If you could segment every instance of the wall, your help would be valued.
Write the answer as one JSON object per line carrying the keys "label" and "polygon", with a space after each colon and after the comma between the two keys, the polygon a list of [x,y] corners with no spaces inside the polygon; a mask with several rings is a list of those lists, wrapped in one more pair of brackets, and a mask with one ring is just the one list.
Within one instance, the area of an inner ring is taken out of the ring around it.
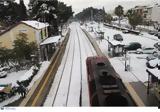
{"label": "wall", "polygon": [[160,5],[158,6],[159,5],[155,5],[152,10],[152,16],[151,14],[152,21],[157,21],[160,25]]}
{"label": "wall", "polygon": [[42,30],[37,30],[29,26],[22,23],[23,24],[20,24],[13,28],[9,31],[1,35],[0,36],[0,47],[5,47],[9,49],[12,49],[13,48],[13,44],[14,40],[16,40],[19,36],[20,33],[24,33],[27,34],[28,42],[36,42],[39,46],[40,42],[41,42],[46,38],[48,37],[48,29],[45,35],[45,32],[46,28],[40,29]]}
{"label": "wall", "polygon": [[24,24],[20,24],[18,25],[7,32],[1,35],[0,34],[0,39],[1,47],[5,47],[9,49],[12,49],[13,48],[13,44],[14,40],[16,40],[19,36],[18,37],[19,33],[26,33],[27,34],[28,42],[35,42],[36,41],[35,36],[35,34],[36,30],[31,27],[28,26]]}

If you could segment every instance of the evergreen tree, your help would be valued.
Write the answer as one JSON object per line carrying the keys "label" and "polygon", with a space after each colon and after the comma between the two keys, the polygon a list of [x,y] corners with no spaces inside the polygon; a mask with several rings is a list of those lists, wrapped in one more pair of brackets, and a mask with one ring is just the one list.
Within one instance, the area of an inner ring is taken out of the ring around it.
{"label": "evergreen tree", "polygon": [[111,24],[111,22],[113,19],[112,15],[110,14],[106,14],[105,17],[105,21],[110,24]]}
{"label": "evergreen tree", "polygon": [[17,61],[18,61],[18,62],[20,66],[22,61],[23,62],[25,60],[31,60],[31,54],[33,54],[37,51],[37,47],[36,43],[33,42],[29,43],[28,40],[27,35],[24,33],[20,33],[17,38],[14,42],[14,46],[13,50]]}
{"label": "evergreen tree", "polygon": [[13,55],[12,50],[7,49],[3,47],[4,48],[0,48],[0,64],[3,66],[7,64],[8,65],[9,65],[9,61],[11,61],[13,57],[12,58]]}
{"label": "evergreen tree", "polygon": [[44,1],[39,1],[35,4],[33,6],[31,10],[31,18],[33,18],[39,21],[44,22],[48,22],[50,24],[49,31],[49,36],[53,35],[57,35],[59,33],[58,30],[58,26],[59,26],[64,23],[67,22],[68,19],[73,15],[72,8],[71,6],[65,6],[67,5],[62,2],[58,2],[57,0],[42,0]]}
{"label": "evergreen tree", "polygon": [[14,24],[20,21],[25,19],[26,17],[26,9],[22,0],[21,0],[21,4],[17,4],[16,2],[8,1],[6,2],[9,4],[0,4],[0,22],[6,26],[9,26]]}
{"label": "evergreen tree", "polygon": [[68,6],[62,2],[58,2],[58,22],[59,24],[63,24],[68,21],[69,18],[73,16],[72,7],[70,6]]}
{"label": "evergreen tree", "polygon": [[104,6],[102,9],[103,11],[102,16],[103,14],[103,22],[105,22],[105,16],[106,14]]}
{"label": "evergreen tree", "polygon": [[45,0],[41,1],[38,1],[38,3],[34,5],[33,6],[31,10],[31,14],[32,18],[33,18],[39,21],[44,22],[48,22],[50,24],[49,31],[49,36],[58,34],[58,30],[57,17],[58,7],[57,9],[58,1],[56,0]]}
{"label": "evergreen tree", "polygon": [[20,0],[19,9],[19,11],[20,15],[19,13],[20,19],[20,20],[24,20],[27,19],[27,12],[26,7],[23,0]]}
{"label": "evergreen tree", "polygon": [[118,5],[115,9],[115,13],[119,18],[119,25],[120,27],[120,22],[122,15],[123,17],[124,10],[123,12],[123,7],[120,5]]}
{"label": "evergreen tree", "polygon": [[91,7],[84,9],[83,11],[75,15],[75,18],[82,21],[91,20],[91,11],[93,14],[93,19],[92,17],[93,20],[98,22],[103,21],[104,21],[104,13],[105,13],[104,9],[99,9]]}
{"label": "evergreen tree", "polygon": [[143,20],[143,17],[139,14],[131,10],[130,9],[127,13],[128,19],[130,24],[135,31],[136,26],[142,24]]}

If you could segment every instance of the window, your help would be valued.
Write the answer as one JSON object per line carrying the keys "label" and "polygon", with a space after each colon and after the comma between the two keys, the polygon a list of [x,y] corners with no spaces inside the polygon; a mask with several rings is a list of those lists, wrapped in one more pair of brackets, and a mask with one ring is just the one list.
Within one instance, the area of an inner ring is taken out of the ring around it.
{"label": "window", "polygon": [[19,33],[26,33],[27,31],[27,29],[19,29]]}

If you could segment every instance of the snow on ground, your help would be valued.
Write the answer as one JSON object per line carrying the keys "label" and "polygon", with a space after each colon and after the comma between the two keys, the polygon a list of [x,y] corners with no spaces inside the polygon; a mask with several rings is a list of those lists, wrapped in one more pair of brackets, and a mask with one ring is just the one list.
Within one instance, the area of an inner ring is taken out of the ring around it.
{"label": "snow on ground", "polygon": [[[89,106],[89,97],[87,79],[86,66],[86,59],[88,56],[92,56],[95,55],[95,52],[89,41],[86,36],[80,28],[79,25],[80,24],[74,23],[70,25],[71,29],[71,32],[68,44],[67,45],[65,53],[60,66],[57,72],[50,91],[48,96],[44,104],[44,106],[80,106],[79,103],[80,103],[79,98],[80,100],[80,93],[82,93],[82,106]],[[81,87],[82,84],[82,89]]]}
{"label": "snow on ground", "polygon": [[144,34],[143,36],[139,35],[128,34],[130,33],[126,34],[122,33],[122,31],[114,30],[115,29],[110,29],[106,27],[107,28],[104,28],[105,35],[104,35],[107,40],[109,35],[109,41],[113,41],[113,35],[116,34],[121,34],[124,40],[123,42],[126,46],[127,45],[132,42],[139,42],[142,46],[143,47],[153,47],[153,46],[157,41],[158,40],[149,39],[154,37],[147,38],[145,38],[150,36]]}
{"label": "snow on ground", "polygon": [[16,81],[20,79],[22,78],[20,77],[23,77],[27,71],[28,70],[22,70],[24,71],[13,72],[8,74],[6,78],[1,78],[0,81],[0,85],[7,84],[13,83],[12,84],[12,85],[16,85]]}
{"label": "snow on ground", "polygon": [[[131,53],[133,54],[128,54],[128,57],[130,57],[130,60],[127,60],[127,64],[130,65],[130,71],[126,72],[124,67],[125,60],[124,62],[124,57],[119,57],[109,58],[110,61],[116,71],[120,76],[124,82],[134,82],[139,80],[143,82],[146,82],[148,79],[148,74],[146,71],[147,68],[146,65],[147,60],[146,59],[147,54],[135,54]],[[105,32],[105,34],[104,35],[106,40],[104,40],[100,41],[100,40],[96,38],[97,35],[95,32],[90,32],[90,33],[94,39],[95,37],[96,39],[97,40],[97,44],[101,47],[100,48],[105,55],[108,56],[108,44],[107,40],[109,35],[109,41],[113,41],[113,35],[116,34],[121,34],[124,39],[124,44],[127,45],[131,42],[138,42],[142,44],[142,47],[153,47],[153,46],[157,41],[158,43],[158,39],[157,37],[144,32],[142,33],[143,35],[126,34],[123,34],[122,31],[121,31],[114,29],[103,26],[102,24],[98,25],[98,23],[94,23],[93,27],[94,31],[98,31],[99,29]],[[83,26],[83,28],[86,28],[89,32],[89,30],[88,26],[87,28]],[[91,23],[87,24],[90,25],[90,24]],[[100,28],[97,27],[101,26],[100,27]]]}
{"label": "snow on ground", "polygon": [[28,87],[29,90],[33,85],[39,78],[43,76],[50,64],[50,62],[49,61],[45,61],[41,63],[41,66],[38,72],[35,77],[34,77],[32,81]]}
{"label": "snow on ground", "polygon": [[[81,60],[82,65],[86,65],[86,61],[87,57],[92,56],[94,55],[95,57],[96,53],[94,49],[88,39],[84,33],[81,29],[78,29],[79,34],[81,35],[80,38],[80,46],[82,53],[81,51],[81,56],[82,62]],[[89,106],[89,95],[88,97],[89,93],[88,89],[87,74],[87,70],[86,66],[82,66],[82,106]],[[86,43],[84,45],[84,42],[88,42]]]}
{"label": "snow on ground", "polygon": [[61,80],[62,75],[64,71],[64,66],[67,64],[65,63],[67,56],[68,58],[68,52],[70,48],[71,40],[72,39],[69,39],[68,44],[67,44],[65,52],[60,66],[57,71],[56,75],[54,79],[54,82],[53,82],[49,93],[46,99],[46,100],[43,105],[46,106],[53,106],[53,103],[55,99],[56,93],[57,95],[57,90],[60,83],[59,81]]}
{"label": "snow on ground", "polygon": [[[33,67],[31,67],[30,70],[27,71],[27,70],[16,72],[15,72],[8,74],[7,78],[3,79],[0,79],[0,84],[7,84],[12,83],[13,87],[15,84],[15,86],[17,85],[16,82],[18,80],[23,81],[21,80],[25,80],[27,79],[32,75]],[[32,81],[28,87],[29,90],[33,85],[37,79],[38,79],[44,74],[50,63],[51,62],[45,61],[47,62],[42,62],[41,68],[40,69],[36,76],[34,77]],[[9,104],[17,100],[21,97],[18,93],[17,95],[10,98],[0,103],[0,106],[4,106]]]}
{"label": "snow on ground", "polygon": [[[70,48],[68,57],[66,63],[64,70],[62,76],[63,74],[58,90],[58,92],[57,92],[54,104],[54,106],[66,106],[67,104],[67,98],[70,81],[70,76],[72,71],[72,67],[71,67],[73,63],[72,61],[74,57],[73,51],[74,53],[74,48],[75,42],[73,38],[74,38],[74,35],[72,35],[71,40],[72,38],[71,42],[71,46],[70,47],[72,48]],[[73,32],[74,31],[71,31],[71,35]]]}
{"label": "snow on ground", "polygon": [[[141,35],[137,35],[131,34],[130,33],[126,34],[122,33],[122,31],[110,28],[107,27],[102,24],[100,24],[93,22],[93,24],[89,23],[86,25],[92,26],[94,31],[96,31],[100,30],[105,32],[104,36],[106,40],[107,38],[107,41],[109,36],[109,40],[112,41],[113,41],[113,35],[117,34],[121,34],[124,40],[123,42],[126,46],[127,45],[132,42],[138,42],[142,44],[142,48],[144,46],[152,47],[150,46],[154,47],[153,46],[158,40],[158,38],[156,36],[148,34],[149,33],[144,32],[143,31]],[[89,32],[89,27],[85,28],[87,29]],[[82,27],[84,28],[86,27]]]}

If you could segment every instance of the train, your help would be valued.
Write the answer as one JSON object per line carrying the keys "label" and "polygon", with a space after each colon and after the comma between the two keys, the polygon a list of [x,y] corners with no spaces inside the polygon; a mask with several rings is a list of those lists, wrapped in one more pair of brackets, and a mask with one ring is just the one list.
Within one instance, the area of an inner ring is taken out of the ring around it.
{"label": "train", "polygon": [[114,70],[109,61],[108,62],[108,58],[104,56],[91,56],[93,57],[88,57],[86,60],[87,74],[88,86],[89,94],[90,106],[128,106],[136,106],[136,104],[125,87],[124,84],[121,79]]}

